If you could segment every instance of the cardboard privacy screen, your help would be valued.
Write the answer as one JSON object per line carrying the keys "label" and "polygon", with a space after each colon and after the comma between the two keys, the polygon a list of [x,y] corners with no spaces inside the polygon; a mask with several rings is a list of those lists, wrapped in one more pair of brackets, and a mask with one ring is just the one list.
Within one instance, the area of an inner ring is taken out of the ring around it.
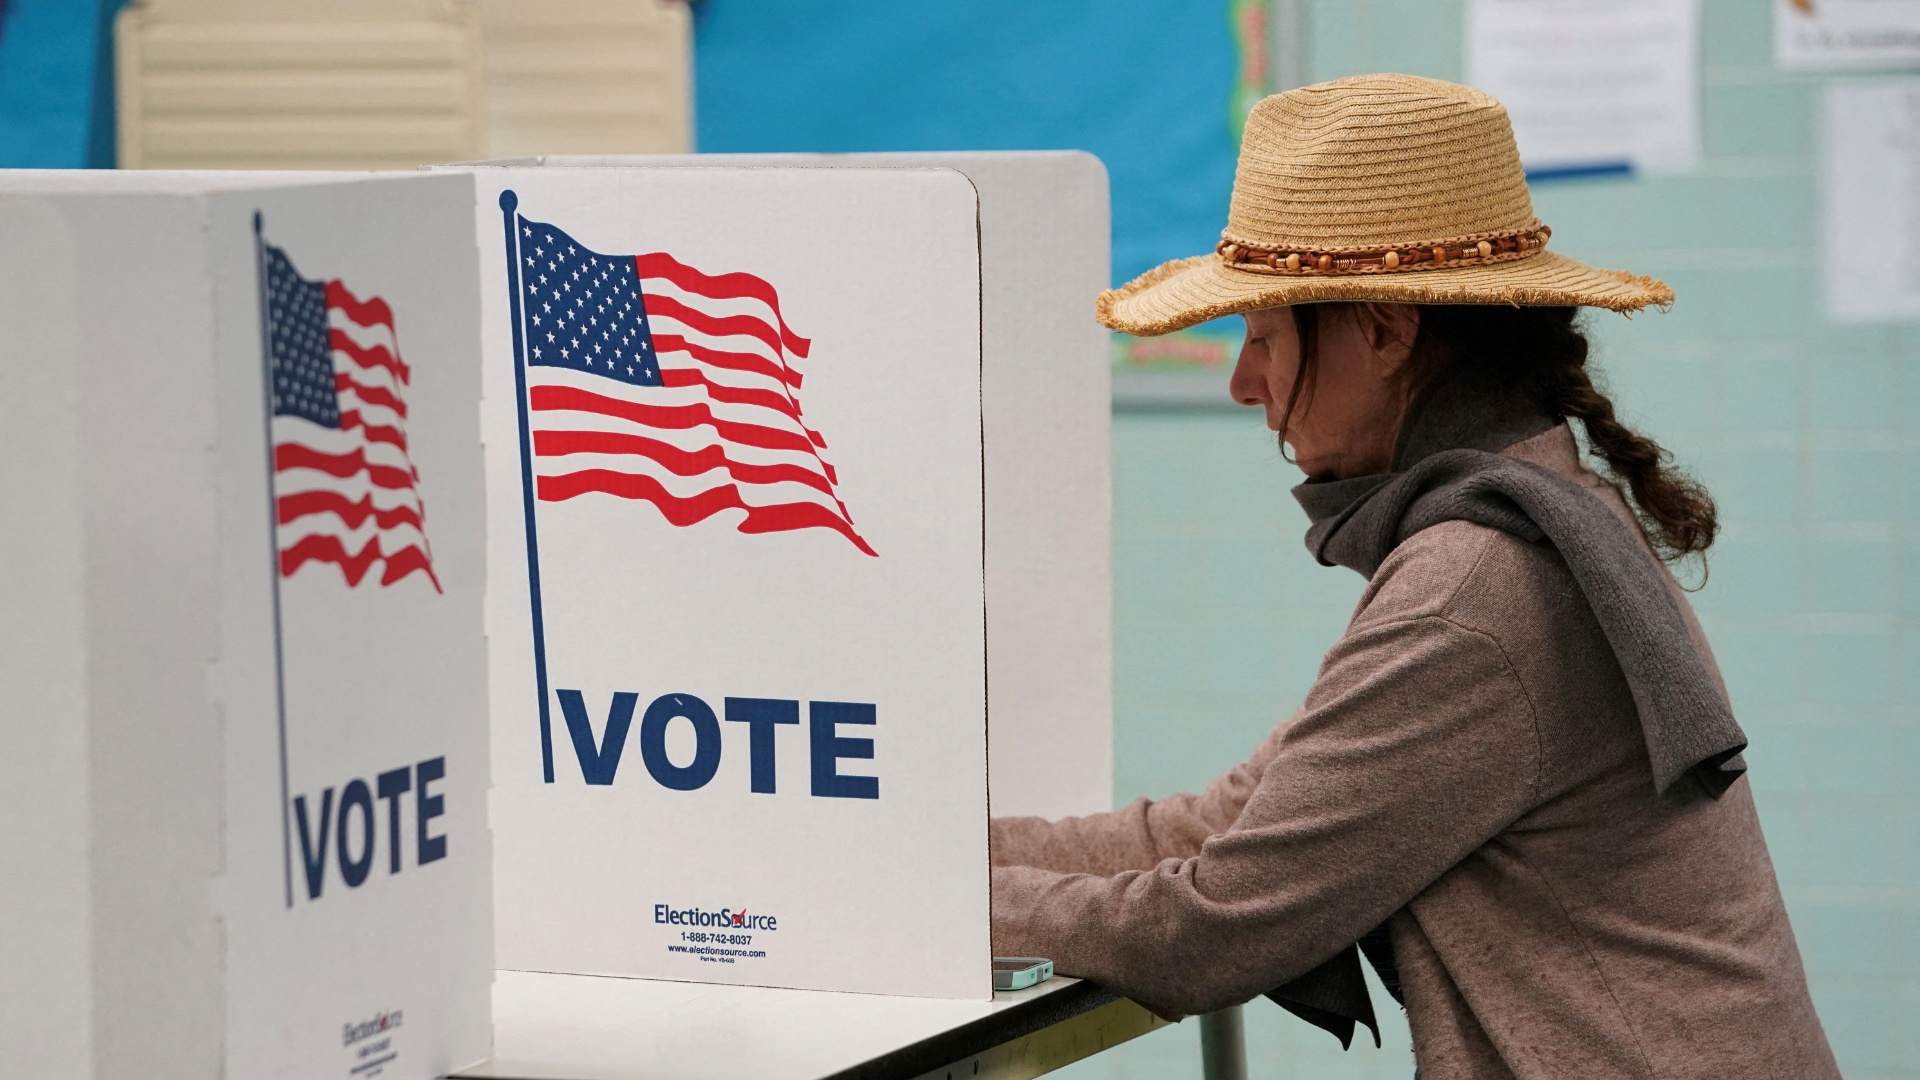
{"label": "cardboard privacy screen", "polygon": [[975,191],[953,171],[834,173],[801,170],[489,169],[477,171],[484,315],[490,547],[498,961],[503,967],[950,997],[990,995],[986,778],[978,247]]}
{"label": "cardboard privacy screen", "polygon": [[276,189],[207,177],[132,177],[76,195],[46,176],[21,180],[39,194],[0,194],[0,316],[32,346],[0,362],[5,515],[0,692],[34,753],[10,757],[0,787],[7,881],[0,888],[1,1072],[11,1075],[437,1076],[487,1054],[491,959],[485,672],[483,483],[478,431],[479,343],[470,181],[453,175]]}
{"label": "cardboard privacy screen", "polygon": [[1111,486],[1111,336],[1094,320],[1092,300],[1110,284],[1108,185],[1100,160],[1080,151],[972,151],[839,154],[725,154],[633,156],[549,156],[491,163],[565,168],[716,167],[864,169],[951,168],[966,174],[979,194],[982,298],[982,397],[985,473],[990,798],[994,814],[1056,817],[1106,811],[1112,807]]}

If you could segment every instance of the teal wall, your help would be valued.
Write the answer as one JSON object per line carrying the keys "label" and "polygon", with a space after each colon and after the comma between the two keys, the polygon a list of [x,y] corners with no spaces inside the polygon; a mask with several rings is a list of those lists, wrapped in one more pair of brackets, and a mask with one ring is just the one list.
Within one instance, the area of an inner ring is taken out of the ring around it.
{"label": "teal wall", "polygon": [[[1704,165],[1692,176],[1567,182],[1535,189],[1536,212],[1555,229],[1554,248],[1597,264],[1658,275],[1677,290],[1670,313],[1592,318],[1600,362],[1629,418],[1666,443],[1719,497],[1726,527],[1696,604],[1723,664],[1740,718],[1753,739],[1750,776],[1824,1024],[1850,1080],[1920,1079],[1920,607],[1920,379],[1920,326],[1836,326],[1820,313],[1817,146],[1820,90],[1830,77],[1786,75],[1771,65],[1770,5],[1752,0],[1706,0],[1702,25]],[[1304,522],[1285,490],[1296,479],[1253,414],[1131,411],[1115,414],[1117,799],[1196,788],[1236,761],[1300,701],[1321,653],[1337,636],[1362,584],[1356,574],[1313,565],[1299,544]],[[1383,69],[1463,79],[1461,0],[1316,0],[1308,5],[1308,77],[1317,80]],[[1332,1039],[1257,1001],[1246,1013],[1255,1078],[1410,1077],[1412,1068],[1403,1024],[1384,1048],[1341,1052]],[[1198,1025],[1189,1021],[1062,1072],[1071,1079],[1198,1077]]]}
{"label": "teal wall", "polygon": [[1183,251],[1217,241],[1216,201],[1231,185],[1238,135],[1227,106],[1236,82],[1236,47],[1225,0],[1189,5],[1172,18],[1162,0],[931,0],[904,6],[893,0],[837,0],[830,4],[797,4],[790,0],[698,0],[694,7],[697,145],[704,152],[1014,149],[1080,148],[1101,156],[1111,178],[1114,274],[1122,282]]}

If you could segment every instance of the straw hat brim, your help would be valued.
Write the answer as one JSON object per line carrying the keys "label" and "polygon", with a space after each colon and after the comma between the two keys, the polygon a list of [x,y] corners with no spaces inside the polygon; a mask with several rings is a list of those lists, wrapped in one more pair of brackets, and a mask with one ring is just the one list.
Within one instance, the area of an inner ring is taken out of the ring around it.
{"label": "straw hat brim", "polygon": [[1101,293],[1095,308],[1103,326],[1137,336],[1158,336],[1217,318],[1269,307],[1329,301],[1382,301],[1427,304],[1508,304],[1518,306],[1591,306],[1626,313],[1652,305],[1664,307],[1673,303],[1673,291],[1659,280],[1624,272],[1597,269],[1547,250],[1526,258],[1473,266],[1318,276],[1270,274],[1231,268],[1216,253],[1163,264],[1118,289]]}

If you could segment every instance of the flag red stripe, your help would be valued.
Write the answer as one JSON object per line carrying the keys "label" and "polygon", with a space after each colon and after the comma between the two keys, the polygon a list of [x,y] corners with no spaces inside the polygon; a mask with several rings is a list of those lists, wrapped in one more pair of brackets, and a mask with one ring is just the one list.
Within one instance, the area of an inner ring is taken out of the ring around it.
{"label": "flag red stripe", "polygon": [[384,561],[385,569],[381,578],[381,585],[391,585],[414,572],[425,572],[437,592],[443,591],[426,552],[416,545],[409,545],[395,552],[382,554],[378,537],[371,538],[358,553],[349,553],[338,536],[311,534],[280,552],[281,577],[290,577],[305,563],[314,561],[339,565],[349,587],[357,586],[376,562]]}
{"label": "flag red stripe", "polygon": [[392,310],[384,300],[376,296],[363,301],[357,297],[337,278],[327,283],[325,296],[327,307],[340,309],[349,319],[362,326],[383,326],[391,332],[395,330]]}
{"label": "flag red stripe", "polygon": [[757,354],[720,350],[691,342],[679,335],[654,333],[651,337],[657,354],[676,352],[686,353],[698,361],[712,366],[762,375],[798,389],[804,380],[800,374],[776,365]]}
{"label": "flag red stripe", "polygon": [[543,501],[562,501],[595,492],[652,503],[674,526],[685,527],[727,509],[742,509],[747,515],[736,528],[743,533],[764,533],[824,526],[840,533],[866,555],[876,554],[843,518],[817,503],[805,502],[755,507],[742,502],[737,487],[728,483],[687,498],[674,496],[652,477],[604,470],[586,470],[574,473],[539,477],[536,484],[537,497]]}
{"label": "flag red stripe", "polygon": [[437,592],[443,592],[432,565],[429,553],[417,545],[408,545],[395,552],[388,553],[385,557],[386,568],[381,581],[383,586],[391,585],[416,571],[425,572]]}
{"label": "flag red stripe", "polygon": [[763,320],[749,315],[713,315],[687,305],[672,297],[654,294],[644,294],[644,306],[648,318],[664,317],[673,319],[702,333],[717,336],[746,335],[762,341],[778,355],[781,350],[781,341],[775,328]]}
{"label": "flag red stripe", "polygon": [[711,399],[734,404],[753,405],[776,411],[794,419],[798,419],[796,406],[783,395],[770,390],[729,386],[712,382],[698,369],[661,367],[660,374],[662,385],[668,387],[702,386]]}
{"label": "flag red stripe", "polygon": [[424,531],[422,518],[414,507],[404,505],[390,508],[377,507],[368,494],[353,502],[340,492],[324,489],[315,489],[280,496],[277,501],[278,522],[284,526],[302,517],[331,513],[338,515],[349,529],[359,529],[370,517],[381,529],[391,529],[405,524]]}
{"label": "flag red stripe", "polygon": [[726,441],[763,448],[813,453],[813,446],[803,435],[759,425],[717,418],[705,403],[669,406],[640,404],[565,386],[535,386],[529,393],[530,407],[536,411],[582,411],[629,420],[647,427],[684,430],[709,425]]}
{"label": "flag red stripe", "polygon": [[342,455],[325,453],[295,442],[281,442],[274,446],[274,461],[276,472],[299,468],[314,469],[343,480],[364,472],[375,486],[402,491],[412,488],[414,478],[407,469],[370,463],[360,447]]}
{"label": "flag red stripe", "polygon": [[345,373],[335,373],[335,392],[353,391],[365,404],[382,406],[391,409],[403,419],[407,417],[407,409],[403,400],[386,388],[361,384]]}
{"label": "flag red stripe", "polygon": [[717,469],[723,469],[736,480],[747,484],[802,483],[829,495],[833,494],[830,482],[820,473],[802,466],[790,464],[763,465],[738,462],[728,457],[722,447],[713,445],[690,451],[644,436],[613,432],[587,431],[540,431],[533,434],[535,454],[543,457],[585,453],[618,455],[631,454],[651,459],[678,476],[695,476]]}
{"label": "flag red stripe", "polygon": [[815,446],[826,448],[825,440],[819,433],[805,426],[796,404],[782,394],[767,390],[731,386],[713,382],[697,369],[661,368],[662,386],[673,387],[702,386],[709,398],[718,402],[762,407],[782,413],[794,421]]}
{"label": "flag red stripe", "polygon": [[864,554],[877,557],[877,553],[855,532],[852,526],[841,517],[819,504],[810,502],[798,502],[771,506],[750,508],[748,515],[737,527],[739,531],[749,534],[795,530],[813,527],[831,528],[846,537]]}
{"label": "flag red stripe", "polygon": [[716,299],[752,298],[762,301],[770,307],[779,323],[780,336],[789,351],[799,358],[807,358],[810,347],[810,339],[799,337],[784,322],[776,289],[769,283],[751,274],[735,273],[708,275],[680,262],[664,251],[635,256],[636,269],[641,278],[654,277],[663,279],[686,291]]}
{"label": "flag red stripe", "polygon": [[410,369],[384,345],[362,346],[342,330],[335,328],[329,328],[329,344],[332,349],[344,353],[360,368],[382,367],[390,371],[398,382],[404,385],[410,383]]}
{"label": "flag red stripe", "polygon": [[405,453],[408,449],[405,433],[397,427],[385,425],[372,425],[365,422],[358,410],[343,410],[340,414],[340,430],[346,431],[358,428],[364,432],[364,437],[370,442],[378,442],[394,445]]}

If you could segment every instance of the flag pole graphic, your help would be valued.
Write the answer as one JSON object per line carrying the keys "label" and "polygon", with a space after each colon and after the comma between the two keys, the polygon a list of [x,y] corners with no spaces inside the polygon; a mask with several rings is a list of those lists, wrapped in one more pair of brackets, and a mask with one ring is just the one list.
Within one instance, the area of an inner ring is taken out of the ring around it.
{"label": "flag pole graphic", "polygon": [[271,313],[269,304],[262,214],[257,210],[253,216],[262,354],[263,423],[265,439],[268,524],[275,674],[276,716],[277,722],[285,907],[293,908],[291,864],[289,806],[290,800],[285,698],[285,683],[281,619],[281,574],[273,432],[274,402]]}
{"label": "flag pole graphic", "polygon": [[555,783],[548,684],[544,641],[544,629],[535,512],[536,500],[533,480],[525,348],[522,319],[519,238],[516,232],[517,194],[509,188],[498,196],[504,220],[509,301],[514,351],[519,440],[535,670],[544,783]]}

